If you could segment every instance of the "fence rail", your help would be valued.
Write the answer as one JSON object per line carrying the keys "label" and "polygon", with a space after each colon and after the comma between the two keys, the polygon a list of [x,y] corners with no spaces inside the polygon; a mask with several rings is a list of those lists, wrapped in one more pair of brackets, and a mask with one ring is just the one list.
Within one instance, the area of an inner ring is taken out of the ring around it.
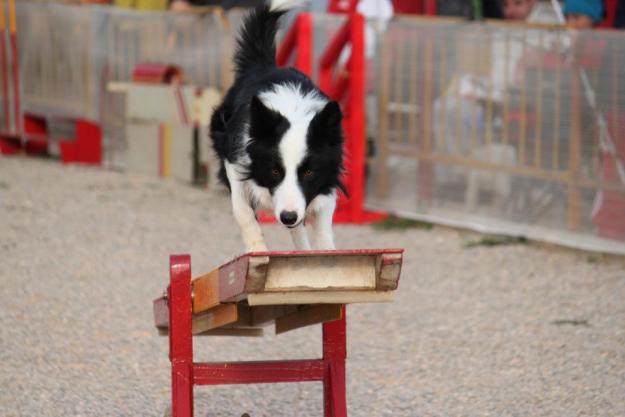
{"label": "fence rail", "polygon": [[622,79],[625,74],[625,33],[603,31],[572,34],[558,27],[506,26],[448,20],[406,18],[394,20],[379,40],[375,82],[378,122],[376,150],[369,186],[369,205],[422,218],[436,218],[499,231],[532,231],[534,237],[547,239],[556,232],[575,233],[573,245],[625,253],[625,91]]}

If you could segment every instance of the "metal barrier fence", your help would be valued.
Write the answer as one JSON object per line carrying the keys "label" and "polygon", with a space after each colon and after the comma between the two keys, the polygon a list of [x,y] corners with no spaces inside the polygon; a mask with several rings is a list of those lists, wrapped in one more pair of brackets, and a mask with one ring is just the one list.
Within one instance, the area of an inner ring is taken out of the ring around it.
{"label": "metal barrier fence", "polygon": [[197,14],[181,14],[161,12],[139,12],[113,7],[91,6],[74,7],[62,5],[22,2],[17,5],[17,18],[22,99],[21,108],[23,112],[47,118],[50,132],[58,131],[65,132],[72,127],[63,124],[70,119],[90,120],[101,125],[104,135],[104,162],[106,166],[120,167],[124,165],[119,156],[125,145],[125,101],[122,96],[107,92],[107,86],[111,81],[122,82],[131,81],[133,71],[138,64],[152,62],[176,65],[183,70],[185,83],[224,90],[231,82],[230,59],[233,47],[232,32],[238,25],[244,13],[240,10],[232,10],[226,14],[219,7]]}
{"label": "metal barrier fence", "polygon": [[193,14],[179,14],[155,12],[139,13],[111,7],[71,7],[60,5],[42,5],[25,2],[18,5],[18,22],[20,49],[20,66],[22,75],[23,107],[24,111],[40,114],[87,118],[93,120],[99,120],[100,110],[107,81],[129,81],[136,64],[145,62],[175,63],[183,69],[188,82],[195,84],[220,88],[229,83],[229,73],[225,59],[232,47],[228,27],[229,21],[218,8],[213,13]]}
{"label": "metal barrier fence", "polygon": [[368,206],[418,218],[494,232],[525,235],[589,249],[625,253],[625,82],[625,33],[598,31],[574,35],[559,28],[473,23],[450,20],[432,20],[400,17],[392,22],[380,39],[375,67],[375,93],[378,97],[376,154],[369,182]]}

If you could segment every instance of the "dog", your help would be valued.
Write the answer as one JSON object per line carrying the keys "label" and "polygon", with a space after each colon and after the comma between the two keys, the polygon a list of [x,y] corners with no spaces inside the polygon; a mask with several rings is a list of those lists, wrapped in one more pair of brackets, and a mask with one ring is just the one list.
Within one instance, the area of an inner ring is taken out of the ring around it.
{"label": "dog", "polygon": [[247,13],[238,36],[234,57],[235,81],[211,117],[210,136],[220,163],[219,178],[230,190],[233,214],[241,230],[246,249],[251,252],[268,251],[255,210],[272,210],[276,218],[289,229],[296,250],[312,249],[305,226],[311,226],[314,249],[326,250],[335,248],[332,225],[338,192],[346,190],[340,179],[343,169],[343,150],[342,113],[338,103],[328,98],[306,75],[294,68],[278,68],[276,64],[276,49],[275,38],[281,16],[290,10],[292,3],[278,0],[270,0]]}

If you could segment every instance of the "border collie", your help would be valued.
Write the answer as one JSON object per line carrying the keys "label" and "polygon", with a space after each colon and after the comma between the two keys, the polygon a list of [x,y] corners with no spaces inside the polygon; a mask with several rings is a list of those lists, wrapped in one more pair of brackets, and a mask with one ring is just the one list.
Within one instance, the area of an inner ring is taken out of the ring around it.
{"label": "border collie", "polygon": [[230,190],[234,216],[241,229],[247,251],[266,251],[267,247],[255,214],[256,209],[272,210],[276,218],[289,229],[296,249],[301,250],[311,249],[305,225],[311,225],[314,249],[334,249],[332,222],[338,190],[345,190],[339,178],[343,170],[343,137],[341,128],[342,114],[337,102],[331,100],[315,86],[307,76],[293,68],[277,68],[275,59],[276,51],[275,39],[279,20],[289,9],[285,0],[270,0],[247,13],[239,33],[234,58],[236,80],[211,118],[210,133],[214,148],[220,160],[219,178]]}

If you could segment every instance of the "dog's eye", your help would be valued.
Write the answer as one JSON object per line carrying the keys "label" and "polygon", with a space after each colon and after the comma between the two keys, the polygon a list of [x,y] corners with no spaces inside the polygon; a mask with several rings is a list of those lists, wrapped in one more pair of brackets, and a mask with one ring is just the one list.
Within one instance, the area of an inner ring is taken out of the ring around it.
{"label": "dog's eye", "polygon": [[272,169],[271,173],[272,175],[275,179],[279,179],[281,175],[279,170],[277,169]]}
{"label": "dog's eye", "polygon": [[314,174],[312,170],[308,169],[304,171],[303,175],[305,178],[309,178],[313,176],[313,174]]}

